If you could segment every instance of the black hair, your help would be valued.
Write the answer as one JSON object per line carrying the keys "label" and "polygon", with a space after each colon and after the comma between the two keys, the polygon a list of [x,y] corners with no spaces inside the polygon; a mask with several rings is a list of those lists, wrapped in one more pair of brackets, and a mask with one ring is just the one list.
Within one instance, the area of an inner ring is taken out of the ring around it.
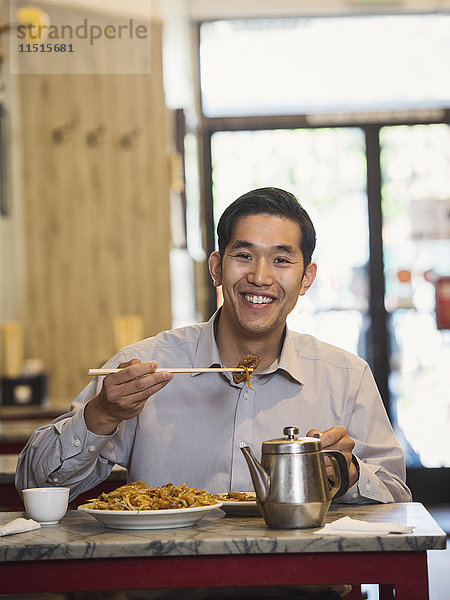
{"label": "black hair", "polygon": [[237,199],[225,209],[218,223],[217,230],[219,251],[222,259],[226,248],[232,237],[234,228],[237,220],[244,216],[262,214],[267,214],[291,220],[297,223],[300,229],[300,238],[299,243],[303,258],[305,268],[311,261],[316,242],[316,234],[314,226],[308,214],[293,194],[282,189],[271,187],[266,187],[253,190],[248,192]]}

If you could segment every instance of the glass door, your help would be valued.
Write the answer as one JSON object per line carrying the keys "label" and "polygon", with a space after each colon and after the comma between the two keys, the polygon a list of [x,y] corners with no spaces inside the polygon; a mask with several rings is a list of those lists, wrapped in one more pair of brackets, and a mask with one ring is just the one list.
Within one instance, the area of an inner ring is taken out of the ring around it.
{"label": "glass door", "polygon": [[393,425],[405,451],[407,466],[411,468],[429,468],[450,467],[450,323],[436,317],[436,304],[447,300],[441,294],[441,284],[450,274],[450,127],[446,124],[383,127],[380,132],[382,187],[383,238],[385,277],[385,303],[387,311],[390,346],[390,366],[389,385]]}

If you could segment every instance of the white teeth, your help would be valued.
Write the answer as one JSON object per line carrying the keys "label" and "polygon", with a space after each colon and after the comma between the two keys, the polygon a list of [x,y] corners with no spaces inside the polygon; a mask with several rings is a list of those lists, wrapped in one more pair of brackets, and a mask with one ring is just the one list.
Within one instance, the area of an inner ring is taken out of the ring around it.
{"label": "white teeth", "polygon": [[271,298],[263,296],[250,295],[246,294],[245,297],[246,300],[254,304],[267,304],[273,302],[273,298]]}

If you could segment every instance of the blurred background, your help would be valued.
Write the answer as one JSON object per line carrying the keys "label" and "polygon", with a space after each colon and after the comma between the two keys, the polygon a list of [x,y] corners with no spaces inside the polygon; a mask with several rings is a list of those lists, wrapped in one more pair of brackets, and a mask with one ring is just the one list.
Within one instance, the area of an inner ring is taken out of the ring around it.
{"label": "blurred background", "polygon": [[[442,502],[449,499],[450,436],[450,21],[449,2],[406,0],[400,3],[381,0],[256,1],[174,0],[120,2],[63,0],[29,3],[0,1],[1,54],[0,103],[0,300],[2,391],[1,410],[13,407],[26,420],[36,404],[58,414],[88,382],[87,369],[101,366],[120,346],[164,329],[208,319],[220,301],[207,273],[207,256],[215,247],[215,225],[225,207],[241,194],[258,186],[281,186],[297,195],[317,226],[319,278],[289,317],[289,326],[362,356],[372,367],[386,407],[407,457],[408,479],[416,500]],[[85,22],[118,31],[122,24],[128,34],[140,24],[146,34],[146,48],[65,38],[65,50],[56,55],[50,28]],[[47,26],[47,39],[19,38],[17,26],[30,20]]]}

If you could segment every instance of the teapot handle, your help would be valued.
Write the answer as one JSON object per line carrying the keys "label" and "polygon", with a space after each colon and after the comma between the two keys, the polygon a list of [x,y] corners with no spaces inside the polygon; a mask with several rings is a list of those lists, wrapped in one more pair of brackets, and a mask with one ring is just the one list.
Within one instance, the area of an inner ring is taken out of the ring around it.
{"label": "teapot handle", "polygon": [[332,499],[341,497],[346,493],[349,487],[349,475],[347,462],[343,454],[338,451],[321,451],[329,457],[333,466],[335,477],[335,482],[330,491],[330,494]]}

